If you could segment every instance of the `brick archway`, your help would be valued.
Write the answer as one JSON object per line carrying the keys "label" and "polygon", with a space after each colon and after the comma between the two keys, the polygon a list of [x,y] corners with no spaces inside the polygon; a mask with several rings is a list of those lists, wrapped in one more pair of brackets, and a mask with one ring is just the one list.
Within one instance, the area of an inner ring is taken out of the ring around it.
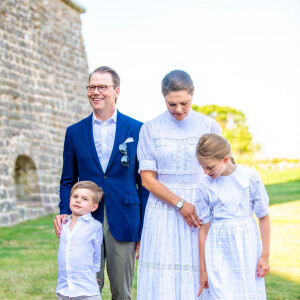
{"label": "brick archway", "polygon": [[40,195],[38,181],[37,170],[35,165],[33,161],[30,157],[23,155],[19,155],[16,160],[15,164],[14,175],[15,188],[16,202],[17,208],[19,211],[20,216],[20,220],[35,218],[34,210],[42,208],[42,201]]}

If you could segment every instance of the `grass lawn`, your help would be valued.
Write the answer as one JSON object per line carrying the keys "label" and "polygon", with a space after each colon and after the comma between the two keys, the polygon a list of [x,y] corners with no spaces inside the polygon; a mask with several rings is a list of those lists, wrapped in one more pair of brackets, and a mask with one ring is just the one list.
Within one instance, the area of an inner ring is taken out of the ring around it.
{"label": "grass lawn", "polygon": [[[0,299],[20,299],[24,300],[43,299],[55,299],[56,274],[57,270],[56,258],[58,245],[58,240],[53,231],[53,216],[47,216],[40,219],[19,224],[12,227],[0,227]],[[268,299],[279,300],[300,299],[300,169],[280,171],[260,171],[270,197],[270,213],[272,226],[271,253],[270,261],[271,265],[271,273],[266,278],[266,283]],[[106,280],[103,296],[103,300],[110,300],[109,284]],[[133,300],[136,296],[136,275],[134,279]]]}

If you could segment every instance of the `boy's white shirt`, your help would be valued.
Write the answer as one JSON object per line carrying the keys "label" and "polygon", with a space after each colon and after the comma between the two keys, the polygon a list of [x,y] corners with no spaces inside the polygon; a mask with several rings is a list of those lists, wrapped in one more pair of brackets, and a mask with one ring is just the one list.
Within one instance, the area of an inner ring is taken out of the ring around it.
{"label": "boy's white shirt", "polygon": [[68,217],[66,223],[62,225],[57,261],[58,263],[58,275],[56,292],[68,297],[89,296],[98,295],[100,294],[96,276],[96,272],[100,272],[101,247],[103,236],[101,223],[93,218],[91,214],[89,213],[78,218],[76,224],[70,233],[71,216]]}

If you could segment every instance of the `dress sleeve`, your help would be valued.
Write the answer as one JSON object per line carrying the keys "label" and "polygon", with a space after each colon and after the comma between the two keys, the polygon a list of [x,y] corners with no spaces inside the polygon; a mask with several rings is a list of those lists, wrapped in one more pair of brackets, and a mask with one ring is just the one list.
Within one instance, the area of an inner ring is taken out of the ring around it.
{"label": "dress sleeve", "polygon": [[249,193],[250,195],[250,201],[252,209],[258,218],[264,217],[264,216],[268,214],[269,210],[268,209],[269,202],[269,198],[264,185],[261,180],[260,175],[256,172],[251,176],[250,181]]}
{"label": "dress sleeve", "polygon": [[211,133],[216,133],[214,134],[222,135],[222,130],[220,126],[214,118],[212,124],[211,129]]}
{"label": "dress sleeve", "polygon": [[103,240],[102,227],[101,222],[100,225],[94,235],[93,241],[94,249],[93,262],[94,268],[94,272],[96,273],[100,271],[101,250],[102,240]]}
{"label": "dress sleeve", "polygon": [[157,163],[155,144],[154,142],[151,124],[147,121],[142,127],[140,131],[139,138],[138,146],[137,150],[137,154],[139,162],[139,171],[144,170],[158,171],[157,170]]}
{"label": "dress sleeve", "polygon": [[209,200],[209,195],[206,187],[201,184],[197,187],[196,191],[196,195],[195,208],[197,214],[199,218],[202,222],[204,224],[210,222],[213,216],[212,211],[212,206]]}

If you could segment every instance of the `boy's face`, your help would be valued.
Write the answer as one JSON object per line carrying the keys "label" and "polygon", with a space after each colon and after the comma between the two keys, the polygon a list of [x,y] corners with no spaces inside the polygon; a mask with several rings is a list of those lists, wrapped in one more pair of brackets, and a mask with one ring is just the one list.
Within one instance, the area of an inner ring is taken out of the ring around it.
{"label": "boy's face", "polygon": [[72,212],[72,214],[79,216],[81,216],[90,213],[94,211],[98,208],[98,204],[93,203],[93,192],[88,189],[83,188],[79,188],[74,190],[70,198],[70,208]]}

